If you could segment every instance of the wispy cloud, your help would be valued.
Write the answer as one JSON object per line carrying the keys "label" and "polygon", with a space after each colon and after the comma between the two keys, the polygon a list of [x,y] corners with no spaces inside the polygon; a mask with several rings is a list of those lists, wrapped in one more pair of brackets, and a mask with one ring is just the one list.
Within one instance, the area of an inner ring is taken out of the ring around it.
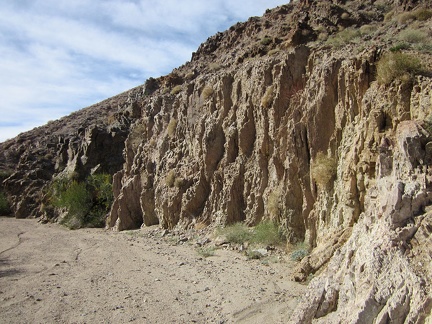
{"label": "wispy cloud", "polygon": [[107,0],[103,1],[81,0],[15,0],[0,2],[0,98],[0,141],[16,136],[20,132],[30,129],[143,83],[149,77],[163,75],[190,59],[192,52],[209,36],[251,16],[260,15],[267,9],[288,2],[284,1],[245,0],[241,1],[221,0],[206,1],[198,0],[168,1],[144,0]]}

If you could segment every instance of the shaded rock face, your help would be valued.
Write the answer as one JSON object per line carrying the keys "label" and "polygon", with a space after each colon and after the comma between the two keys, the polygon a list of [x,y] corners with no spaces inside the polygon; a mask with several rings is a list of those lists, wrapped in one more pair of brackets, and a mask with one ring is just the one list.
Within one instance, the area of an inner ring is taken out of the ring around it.
{"label": "shaded rock face", "polygon": [[[431,188],[432,136],[427,118],[431,112],[432,85],[430,71],[381,86],[376,80],[377,63],[407,26],[396,21],[384,22],[384,14],[396,14],[430,5],[429,1],[400,1],[396,3],[383,1],[300,1],[268,11],[262,18],[254,17],[210,38],[194,53],[191,61],[163,77],[149,80],[142,86],[113,98],[107,103],[84,110],[62,120],[2,144],[0,166],[14,169],[14,173],[3,182],[17,217],[40,216],[39,206],[43,199],[43,188],[58,174],[75,174],[79,179],[96,170],[112,173],[114,200],[106,227],[123,230],[158,224],[163,228],[191,227],[198,223],[229,224],[242,221],[251,226],[269,218],[281,225],[291,243],[305,241],[312,249],[311,254],[300,262],[295,279],[304,282],[314,275],[305,298],[290,318],[292,323],[405,323],[430,321],[432,269],[431,264],[432,193]],[[338,36],[341,29],[358,28],[363,25],[374,31],[337,46],[322,39]],[[415,25],[425,32],[432,27],[432,19],[427,19]],[[420,53],[427,70],[432,68],[430,52]],[[320,156],[332,161],[327,166]]]}
{"label": "shaded rock face", "polygon": [[45,195],[52,179],[60,175],[64,175],[77,180],[81,180],[87,177],[90,173],[101,172],[113,174],[122,168],[124,162],[123,153],[124,145],[132,119],[139,117],[136,110],[139,106],[139,100],[144,94],[144,87],[139,87],[81,110],[59,120],[51,122],[44,126],[36,128],[15,138],[0,144],[0,168],[4,176],[2,189],[8,198],[14,216],[18,218],[39,217],[46,219],[55,219],[57,215],[45,214],[43,205],[47,203]]}

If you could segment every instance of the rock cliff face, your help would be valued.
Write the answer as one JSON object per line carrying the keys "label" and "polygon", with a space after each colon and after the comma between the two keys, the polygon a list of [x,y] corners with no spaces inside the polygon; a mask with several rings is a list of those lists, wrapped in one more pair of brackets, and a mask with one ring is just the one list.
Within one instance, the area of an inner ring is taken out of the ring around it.
{"label": "rock cliff face", "polygon": [[[40,190],[56,173],[63,172],[83,177],[96,167],[114,174],[114,202],[106,225],[119,230],[132,229],[157,224],[165,228],[190,227],[196,224],[244,222],[252,226],[267,218],[280,223],[292,243],[305,241],[312,249],[312,253],[301,261],[296,279],[303,282],[313,275],[308,294],[291,317],[291,322],[354,323],[404,323],[431,321],[432,195],[432,136],[428,119],[432,106],[431,59],[430,43],[407,41],[407,30],[430,35],[432,20],[428,14],[428,1],[402,1],[398,3],[379,1],[301,1],[268,11],[263,17],[250,19],[210,38],[193,55],[191,61],[164,77],[148,80],[144,85],[112,99],[105,110],[98,106],[76,113],[79,121],[87,115],[88,124],[82,125],[72,137],[63,128],[74,120],[73,116],[55,123],[55,133],[49,125],[2,144],[3,166],[8,167],[18,162],[15,172],[3,182],[17,217],[41,216],[38,205],[44,198]],[[377,82],[377,65],[393,47],[422,58],[423,70],[393,78],[388,82]],[[105,111],[104,122],[91,115],[91,111]],[[396,48],[402,40],[411,44]],[[39,150],[46,155],[38,159]]]}

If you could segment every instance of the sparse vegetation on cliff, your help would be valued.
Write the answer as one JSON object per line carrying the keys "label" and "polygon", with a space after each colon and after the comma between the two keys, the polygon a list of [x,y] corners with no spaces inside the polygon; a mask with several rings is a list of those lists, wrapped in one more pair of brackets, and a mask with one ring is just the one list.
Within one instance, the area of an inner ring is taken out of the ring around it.
{"label": "sparse vegetation on cliff", "polygon": [[262,106],[266,108],[270,108],[274,98],[274,86],[272,85],[267,88],[265,93],[261,101]]}
{"label": "sparse vegetation on cliff", "polygon": [[336,162],[334,158],[328,156],[322,152],[319,152],[316,156],[312,165],[311,174],[312,172],[312,177],[316,182],[319,186],[326,187],[336,176],[336,171],[337,166]]}
{"label": "sparse vegetation on cliff", "polygon": [[397,79],[404,80],[410,80],[412,76],[420,71],[421,67],[421,63],[419,59],[411,55],[399,52],[392,52],[384,55],[380,60],[377,65],[377,79],[380,84],[388,85],[393,81]]}
{"label": "sparse vegetation on cliff", "polygon": [[207,87],[206,85],[202,91],[202,96],[204,100],[206,100],[212,96],[214,92],[213,87],[207,85]]}

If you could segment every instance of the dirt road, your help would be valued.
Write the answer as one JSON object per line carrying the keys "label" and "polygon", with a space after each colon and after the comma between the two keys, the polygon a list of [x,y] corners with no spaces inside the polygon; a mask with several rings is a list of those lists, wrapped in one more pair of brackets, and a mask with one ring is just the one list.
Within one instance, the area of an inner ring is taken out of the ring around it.
{"label": "dirt road", "polygon": [[162,238],[160,229],[152,228],[118,233],[99,229],[87,229],[71,231],[55,224],[41,225],[35,220],[19,220],[11,218],[0,218],[0,323],[192,323],[285,323],[296,304],[305,287],[291,281],[292,264],[288,261],[274,259],[266,263],[259,260],[248,260],[239,252],[217,249],[215,255],[206,258],[198,254],[192,240],[179,244],[175,236]]}

